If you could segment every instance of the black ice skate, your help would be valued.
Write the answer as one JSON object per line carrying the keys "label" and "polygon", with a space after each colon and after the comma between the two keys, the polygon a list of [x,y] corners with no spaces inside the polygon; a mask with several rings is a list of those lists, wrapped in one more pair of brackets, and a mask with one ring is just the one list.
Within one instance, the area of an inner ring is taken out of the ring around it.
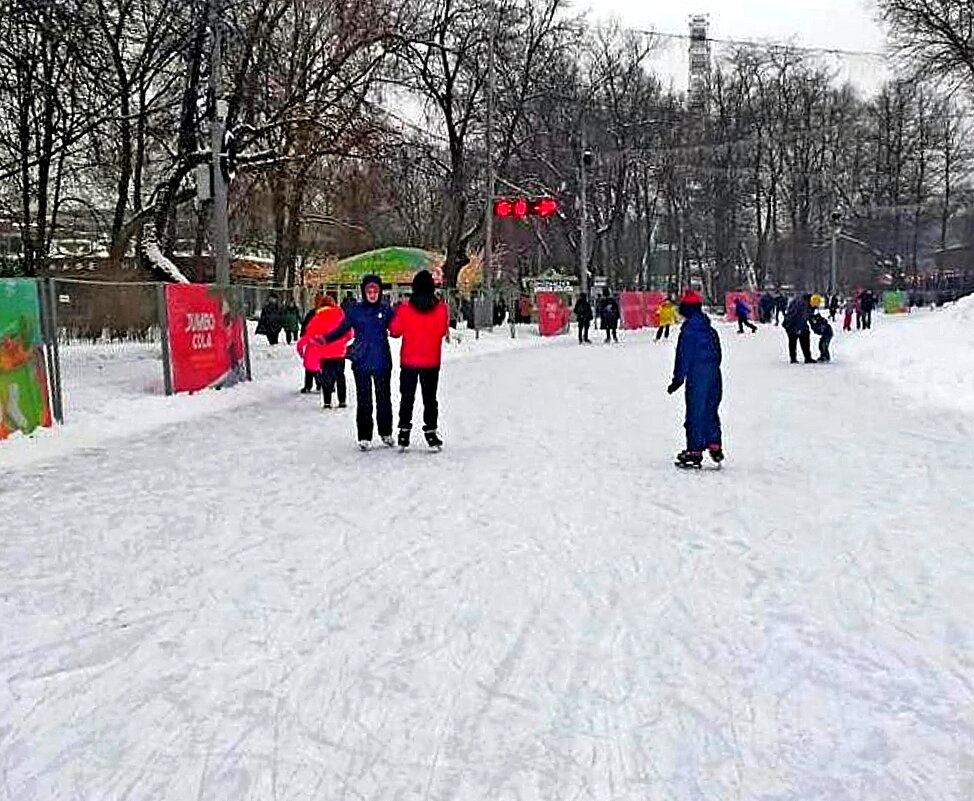
{"label": "black ice skate", "polygon": [[438,452],[442,449],[443,441],[438,436],[436,430],[425,430],[424,434],[427,444],[431,450]]}
{"label": "black ice skate", "polygon": [[398,440],[397,440],[400,451],[405,451],[410,445],[410,428],[400,428],[398,434]]}
{"label": "black ice skate", "polygon": [[685,469],[700,469],[702,465],[702,453],[697,451],[692,451],[684,450],[677,454],[675,464],[678,468]]}
{"label": "black ice skate", "polygon": [[725,459],[725,455],[720,445],[713,445],[709,447],[708,451],[711,458],[718,465]]}

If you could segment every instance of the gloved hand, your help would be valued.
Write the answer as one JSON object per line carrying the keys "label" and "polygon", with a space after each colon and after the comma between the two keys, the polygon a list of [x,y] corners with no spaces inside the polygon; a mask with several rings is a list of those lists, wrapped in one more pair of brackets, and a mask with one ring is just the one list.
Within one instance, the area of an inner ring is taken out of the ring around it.
{"label": "gloved hand", "polygon": [[670,394],[674,393],[681,387],[682,383],[674,379],[667,388],[667,393]]}

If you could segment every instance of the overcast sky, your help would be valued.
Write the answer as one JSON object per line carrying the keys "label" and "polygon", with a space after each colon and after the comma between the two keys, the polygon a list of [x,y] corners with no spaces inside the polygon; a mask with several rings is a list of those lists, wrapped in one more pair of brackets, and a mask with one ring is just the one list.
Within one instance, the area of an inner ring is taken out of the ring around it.
{"label": "overcast sky", "polygon": [[[885,37],[872,0],[691,0],[687,3],[671,0],[667,2],[647,2],[643,0],[579,0],[577,9],[591,9],[592,19],[604,20],[613,16],[626,26],[669,33],[687,34],[689,15],[698,13],[710,15],[710,37],[750,40],[768,40],[793,43],[800,46],[884,52]],[[865,91],[873,90],[887,75],[884,59],[846,56],[828,56],[828,63],[840,70],[842,77],[851,80]],[[666,53],[658,59],[660,70],[672,75],[676,86],[684,89],[686,82],[686,40],[669,40]],[[720,46],[714,52],[719,56]]]}

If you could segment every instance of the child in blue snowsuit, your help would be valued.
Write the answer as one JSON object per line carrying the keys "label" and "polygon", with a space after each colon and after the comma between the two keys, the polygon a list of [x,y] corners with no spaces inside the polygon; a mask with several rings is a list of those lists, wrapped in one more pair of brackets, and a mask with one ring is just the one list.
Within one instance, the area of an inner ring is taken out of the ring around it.
{"label": "child in blue snowsuit", "polygon": [[818,309],[822,302],[820,298],[815,298],[810,303],[811,307],[811,311],[809,315],[808,322],[811,331],[819,336],[819,348],[820,354],[818,362],[828,362],[831,360],[830,351],[830,343],[833,337],[833,329],[829,322],[822,316],[818,313]]}
{"label": "child in blue snowsuit", "polygon": [[676,456],[677,467],[690,468],[700,467],[704,450],[708,451],[712,459],[719,464],[723,459],[721,426],[718,411],[722,396],[721,353],[719,338],[709,319],[702,311],[702,299],[696,292],[687,291],[679,304],[679,312],[685,319],[681,327],[677,345],[673,378],[667,390],[671,395],[685,384],[686,412],[685,423],[687,448]]}

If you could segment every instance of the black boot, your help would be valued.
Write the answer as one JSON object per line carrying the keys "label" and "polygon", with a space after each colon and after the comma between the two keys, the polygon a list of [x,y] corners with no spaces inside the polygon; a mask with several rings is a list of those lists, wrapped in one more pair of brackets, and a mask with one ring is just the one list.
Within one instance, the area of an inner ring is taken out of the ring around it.
{"label": "black boot", "polygon": [[399,428],[397,444],[402,449],[408,448],[410,444],[410,433],[411,429],[407,428]]}
{"label": "black boot", "polygon": [[423,431],[427,443],[430,448],[436,450],[442,449],[443,441],[439,438],[435,429]]}
{"label": "black boot", "polygon": [[698,451],[691,451],[685,450],[677,454],[676,459],[676,466],[685,469],[693,469],[700,468],[702,464],[702,453]]}

